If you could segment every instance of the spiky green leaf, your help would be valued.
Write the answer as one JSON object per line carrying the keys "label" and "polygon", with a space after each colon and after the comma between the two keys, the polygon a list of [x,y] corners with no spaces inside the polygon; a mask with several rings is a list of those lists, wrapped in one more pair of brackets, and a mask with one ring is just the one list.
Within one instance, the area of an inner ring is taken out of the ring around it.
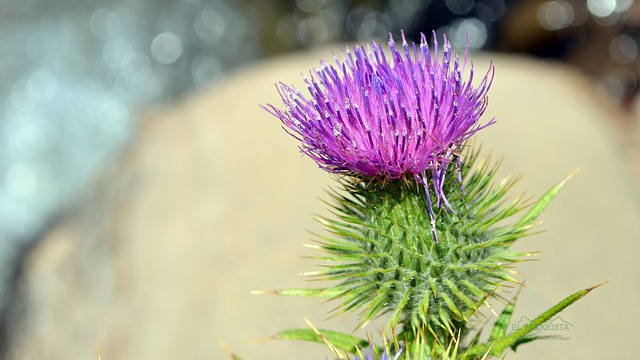
{"label": "spiky green leaf", "polygon": [[[293,329],[280,332],[267,339],[276,340],[299,340],[320,343],[325,343],[325,340],[338,349],[343,350],[351,354],[357,354],[358,350],[357,348],[369,348],[370,344],[368,340],[357,338],[351,335],[329,330],[318,330],[319,334],[313,329]],[[374,345],[374,352],[382,353],[382,348]]]}

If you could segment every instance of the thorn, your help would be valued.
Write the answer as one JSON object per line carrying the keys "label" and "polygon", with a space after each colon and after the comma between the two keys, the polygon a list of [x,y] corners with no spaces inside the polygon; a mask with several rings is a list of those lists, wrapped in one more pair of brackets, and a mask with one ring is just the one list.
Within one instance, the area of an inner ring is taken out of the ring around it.
{"label": "thorn", "polygon": [[300,276],[313,276],[320,275],[320,272],[318,271],[310,271],[312,272],[307,272],[299,273]]}
{"label": "thorn", "polygon": [[575,170],[562,181],[563,186],[565,184],[575,176],[581,169],[581,167],[579,167]]}
{"label": "thorn", "polygon": [[492,313],[497,317],[499,317],[499,316],[493,308],[486,300],[494,293],[499,289],[497,287],[487,294],[483,300],[483,302]]}
{"label": "thorn", "polygon": [[585,291],[590,292],[595,289],[601,286],[606,284],[612,280],[610,279],[604,282],[589,288],[585,289]]}
{"label": "thorn", "polygon": [[220,345],[226,353],[234,360],[239,360],[240,358],[228,348],[224,342],[220,341],[219,342]]}
{"label": "thorn", "polygon": [[261,295],[268,294],[273,295],[277,295],[281,292],[278,290],[254,290],[250,291],[251,296],[252,295]]}
{"label": "thorn", "polygon": [[264,338],[263,338],[251,341],[252,344],[264,342],[272,340],[279,340],[281,339],[279,336],[275,335],[270,337]]}
{"label": "thorn", "polygon": [[319,215],[314,215],[316,214],[312,215],[315,220],[322,224],[326,226],[330,225],[330,224],[327,219]]}
{"label": "thorn", "polygon": [[[386,349],[388,346],[387,337],[384,325],[383,325],[381,321],[380,325],[382,337],[383,343],[383,345]],[[366,335],[369,337],[369,334]]]}
{"label": "thorn", "polygon": [[319,332],[319,330],[311,323],[309,319],[305,317],[304,319],[307,324],[325,344],[333,353],[334,355],[340,359],[342,359],[341,355],[333,344],[331,344],[325,336]]}
{"label": "thorn", "polygon": [[[371,344],[373,343],[373,340],[371,335],[368,331],[366,334],[366,335],[370,345]],[[373,353],[372,355],[374,355]]]}
{"label": "thorn", "polygon": [[515,295],[511,301],[511,302],[515,304],[521,293],[524,288],[525,286],[526,288],[526,280],[523,280],[522,285],[517,291]]}
{"label": "thorn", "polygon": [[532,257],[537,257],[541,256],[539,254],[543,251],[530,251],[532,252],[527,252],[522,254],[521,256]]}
{"label": "thorn", "polygon": [[[513,278],[512,277],[510,281],[516,284],[522,286],[520,287],[525,287],[527,286],[523,283]],[[508,287],[510,286],[505,286]]]}
{"label": "thorn", "polygon": [[320,245],[308,244],[302,244],[303,247],[316,250],[322,250],[322,247],[318,246]]}

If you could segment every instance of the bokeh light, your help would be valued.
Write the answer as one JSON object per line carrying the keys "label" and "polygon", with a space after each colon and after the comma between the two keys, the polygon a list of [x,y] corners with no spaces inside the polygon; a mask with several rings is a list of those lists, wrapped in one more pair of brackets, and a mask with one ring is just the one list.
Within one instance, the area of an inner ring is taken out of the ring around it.
{"label": "bokeh light", "polygon": [[[223,83],[228,71],[255,59],[302,48],[347,41],[385,41],[391,33],[398,35],[401,28],[414,41],[423,32],[447,33],[454,47],[461,49],[468,43],[471,51],[525,52],[569,62],[594,78],[599,90],[613,100],[611,104],[623,110],[638,91],[640,20],[637,2],[630,0],[334,0],[124,0],[116,2],[105,0],[16,1],[0,0],[0,48],[4,49],[0,57],[0,105],[4,109],[0,118],[0,211],[0,261],[8,266],[16,249],[46,224],[55,212],[77,196],[95,170],[129,139],[137,124],[136,116],[147,107],[195,91],[205,91]],[[0,269],[0,274],[8,274],[7,269]]]}
{"label": "bokeh light", "polygon": [[538,13],[538,21],[546,30],[559,30],[570,26],[574,20],[574,16],[573,7],[568,2],[561,0],[548,1],[539,6]]}

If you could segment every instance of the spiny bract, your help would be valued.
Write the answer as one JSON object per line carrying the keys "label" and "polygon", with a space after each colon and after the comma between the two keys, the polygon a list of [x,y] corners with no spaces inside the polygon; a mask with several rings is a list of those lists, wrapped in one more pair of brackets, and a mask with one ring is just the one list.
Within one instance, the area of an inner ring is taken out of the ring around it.
{"label": "spiny bract", "polygon": [[[415,182],[396,181],[344,183],[346,193],[332,194],[339,204],[334,206],[339,220],[321,219],[339,238],[323,237],[321,247],[331,255],[321,258],[330,261],[329,268],[312,273],[324,279],[341,281],[331,292],[339,294],[341,312],[362,309],[362,326],[378,314],[391,313],[390,326],[401,322],[406,328],[430,328],[434,331],[452,334],[455,329],[459,329],[487,298],[495,296],[495,288],[506,282],[518,283],[510,274],[510,263],[529,253],[516,253],[509,250],[509,245],[530,228],[530,224],[496,228],[496,223],[518,212],[521,208],[519,198],[501,208],[503,197],[516,180],[506,180],[492,188],[496,168],[486,161],[474,171],[470,171],[471,165],[463,165],[464,191],[455,178],[444,183],[444,189],[457,213],[439,209],[436,225],[441,241],[436,243],[430,227],[426,196]],[[475,156],[465,164],[474,164]],[[457,170],[452,162],[450,171]]]}

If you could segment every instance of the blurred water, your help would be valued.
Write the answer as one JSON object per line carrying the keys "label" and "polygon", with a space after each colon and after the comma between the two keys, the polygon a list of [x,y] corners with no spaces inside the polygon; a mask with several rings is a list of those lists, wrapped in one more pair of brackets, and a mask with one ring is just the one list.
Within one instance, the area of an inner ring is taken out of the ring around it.
{"label": "blurred water", "polygon": [[446,32],[455,47],[461,49],[467,42],[472,50],[490,48],[563,57],[598,79],[598,84],[618,102],[631,98],[638,90],[640,27],[640,7],[630,0],[553,0],[545,1],[513,0],[218,0],[0,0],[0,142],[0,265],[0,296],[3,292],[12,257],[23,244],[37,233],[56,210],[81,189],[100,162],[127,140],[137,111],[146,104],[171,99],[185,92],[216,86],[230,69],[263,55],[336,41],[353,40],[386,40],[390,31],[404,29],[407,35],[416,39],[420,31]]}
{"label": "blurred water", "polygon": [[[170,99],[187,91],[215,86],[229,69],[258,57],[265,51],[270,53],[337,40],[345,31],[355,38],[386,38],[392,25],[407,27],[424,4],[415,0],[397,0],[386,7],[386,13],[364,3],[350,6],[343,0],[296,1],[172,0],[99,0],[93,1],[71,0],[0,0],[0,101],[3,110],[0,114],[0,265],[0,294],[3,294],[13,257],[24,243],[34,237],[57,210],[82,189],[88,178],[107,156],[127,140],[136,111],[146,104]],[[274,36],[271,40],[264,28],[271,28]]]}
{"label": "blurred water", "polygon": [[130,135],[132,117],[141,104],[168,99],[189,89],[213,86],[224,76],[225,70],[256,57],[260,51],[255,42],[257,27],[249,27],[253,14],[224,1],[187,0],[157,1],[151,0],[93,1],[1,0],[0,5],[0,94],[2,110],[0,120],[0,265],[0,294],[7,276],[12,257],[23,242],[33,237],[57,209],[81,189],[94,169]]}

